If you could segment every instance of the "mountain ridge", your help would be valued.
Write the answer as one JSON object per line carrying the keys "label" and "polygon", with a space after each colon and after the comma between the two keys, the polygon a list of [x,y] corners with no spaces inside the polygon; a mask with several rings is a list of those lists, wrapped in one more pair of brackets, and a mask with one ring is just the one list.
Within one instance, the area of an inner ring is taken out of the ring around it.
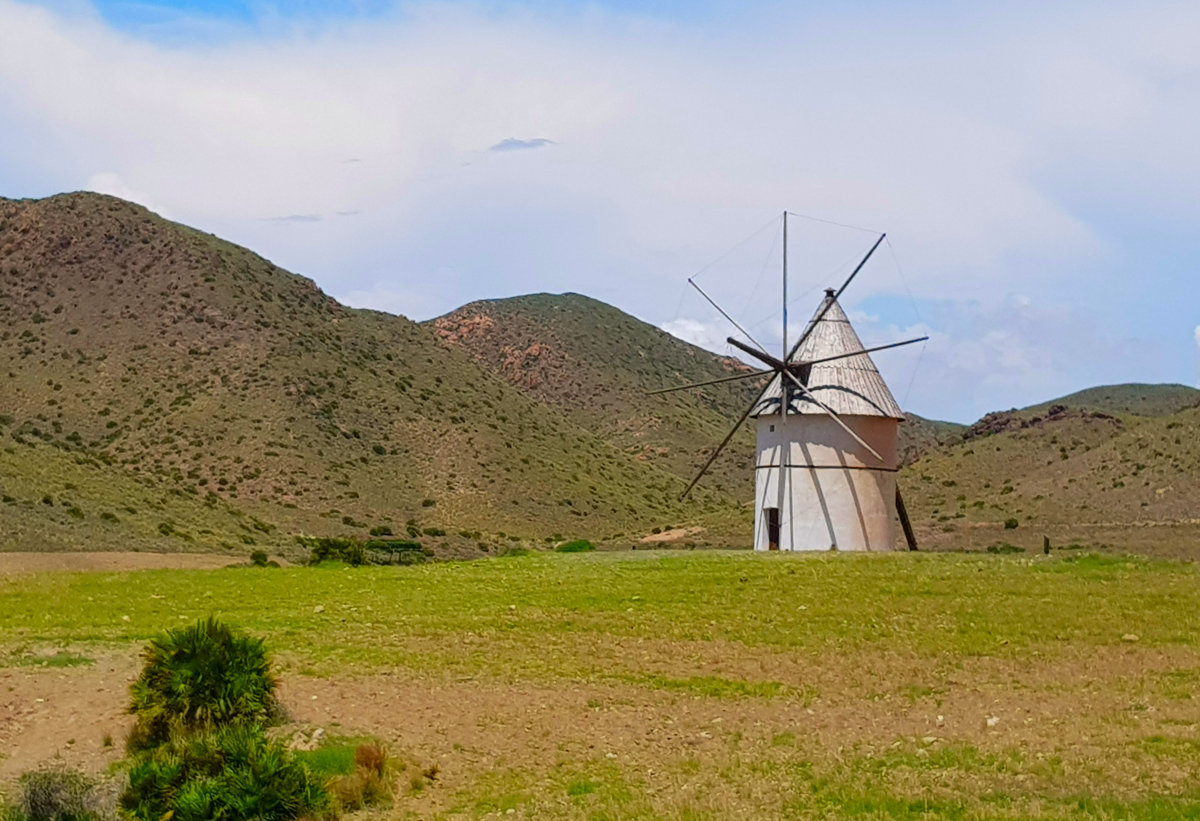
{"label": "mountain ridge", "polygon": [[[737,381],[653,397],[651,390],[734,375],[750,366],[694,347],[606,303],[573,292],[476,301],[428,322],[342,306],[311,282],[239,247],[112,197],[84,193],[0,202],[0,435],[0,548],[250,549],[254,545],[287,551],[298,534],[366,537],[372,532],[414,536],[442,555],[482,555],[513,543],[542,544],[577,535],[626,546],[648,531],[684,524],[706,528],[698,543],[738,545],[748,541],[754,435],[745,428],[685,503],[678,495],[747,403],[751,386]],[[1192,464],[1200,392],[1181,385],[1129,385],[1096,387],[1020,410],[998,412],[969,427],[910,415],[902,430],[902,485],[923,541],[936,547],[1034,539],[1034,527],[1059,537],[1155,524],[1186,530],[1200,483]],[[1102,498],[1107,520],[1092,512]]]}
{"label": "mountain ridge", "polygon": [[[677,500],[683,482],[653,465],[628,460],[611,445],[514,389],[406,318],[342,307],[311,283],[227,242],[166,220],[116,198],[79,193],[32,201],[0,201],[0,366],[7,369],[9,387],[0,398],[0,412],[14,419],[9,435],[17,441],[42,442],[110,463],[128,473],[167,479],[197,498],[215,497],[292,532],[360,533],[369,525],[403,531],[414,520],[421,529],[505,532],[538,539],[560,531],[597,536],[668,521],[684,513]],[[721,508],[720,498],[702,493],[700,507]]]}

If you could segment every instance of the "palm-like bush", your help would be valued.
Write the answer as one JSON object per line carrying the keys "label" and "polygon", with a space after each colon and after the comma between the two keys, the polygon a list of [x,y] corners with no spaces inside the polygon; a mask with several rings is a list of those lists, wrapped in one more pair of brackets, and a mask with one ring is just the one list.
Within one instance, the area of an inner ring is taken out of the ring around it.
{"label": "palm-like bush", "polygon": [[167,742],[174,733],[200,732],[218,727],[265,722],[278,709],[274,693],[276,685],[263,640],[241,634],[211,617],[188,627],[168,631],[151,641],[143,652],[145,665],[139,678],[132,686],[131,711],[138,717],[127,746],[132,751],[147,749]]}
{"label": "palm-like bush", "polygon": [[284,821],[304,816],[327,816],[330,802],[321,783],[279,743],[266,739],[259,725],[239,725],[203,733],[173,736],[169,741],[137,756],[129,770],[129,784],[121,799],[121,806],[132,818],[153,821],[167,817],[177,821]]}

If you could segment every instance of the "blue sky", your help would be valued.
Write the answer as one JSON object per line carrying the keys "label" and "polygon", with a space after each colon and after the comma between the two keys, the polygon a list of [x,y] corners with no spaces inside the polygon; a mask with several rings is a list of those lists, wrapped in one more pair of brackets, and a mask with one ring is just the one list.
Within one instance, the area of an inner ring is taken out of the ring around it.
{"label": "blue sky", "polygon": [[[762,338],[778,341],[777,247],[770,229],[726,256],[730,249],[787,210],[890,232],[888,254],[875,257],[843,301],[869,343],[928,332],[924,348],[880,354],[876,360],[908,410],[961,421],[1101,383],[1200,381],[1200,286],[1197,279],[1200,143],[1200,8],[1178,3],[925,3],[445,2],[158,3],[0,0],[0,195],[19,198],[87,188],[133,199],[165,215],[246,245],[350,303],[427,319],[473,299],[539,291],[587,293],[721,352],[727,326],[685,283],[702,268],[701,281]],[[802,320],[866,236],[812,222],[794,231],[792,320]]]}

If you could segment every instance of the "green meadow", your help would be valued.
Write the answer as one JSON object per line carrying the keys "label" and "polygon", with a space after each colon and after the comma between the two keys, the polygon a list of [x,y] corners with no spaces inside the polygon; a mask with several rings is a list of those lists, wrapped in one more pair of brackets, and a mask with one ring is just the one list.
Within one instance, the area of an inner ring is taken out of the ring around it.
{"label": "green meadow", "polygon": [[532,554],[404,567],[341,567],[13,575],[0,580],[0,668],[44,669],[46,676],[95,675],[93,660],[113,660],[133,674],[137,649],[159,630],[213,614],[267,640],[295,720],[386,738],[395,753],[439,770],[436,778],[403,794],[391,812],[395,817],[746,818],[1200,818],[1200,574],[1191,563],[1064,551],[1051,556],[939,554],[764,556],[745,553],[631,551],[627,553]]}

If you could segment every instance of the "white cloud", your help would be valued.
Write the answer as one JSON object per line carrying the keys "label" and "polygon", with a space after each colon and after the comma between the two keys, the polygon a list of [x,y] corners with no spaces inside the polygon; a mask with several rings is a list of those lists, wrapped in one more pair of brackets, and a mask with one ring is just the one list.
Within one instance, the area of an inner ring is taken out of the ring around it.
{"label": "white cloud", "polygon": [[1200,347],[1200,325],[1197,325],[1194,331],[1194,339],[1196,344],[1199,349]]}
{"label": "white cloud", "polygon": [[716,323],[681,317],[661,324],[659,328],[677,338],[718,354],[727,355],[729,347],[726,342],[726,338],[729,334],[723,327]]}
{"label": "white cloud", "polygon": [[427,296],[418,288],[409,288],[399,287],[383,282],[377,282],[369,287],[334,293],[335,298],[343,304],[351,307],[372,309],[410,318],[424,318],[434,313],[434,308]]}
{"label": "white cloud", "polygon": [[91,176],[83,187],[85,190],[109,195],[140,204],[166,218],[171,219],[170,211],[158,203],[150,196],[144,192],[132,188],[123,181],[118,174],[111,172],[102,172]]}

